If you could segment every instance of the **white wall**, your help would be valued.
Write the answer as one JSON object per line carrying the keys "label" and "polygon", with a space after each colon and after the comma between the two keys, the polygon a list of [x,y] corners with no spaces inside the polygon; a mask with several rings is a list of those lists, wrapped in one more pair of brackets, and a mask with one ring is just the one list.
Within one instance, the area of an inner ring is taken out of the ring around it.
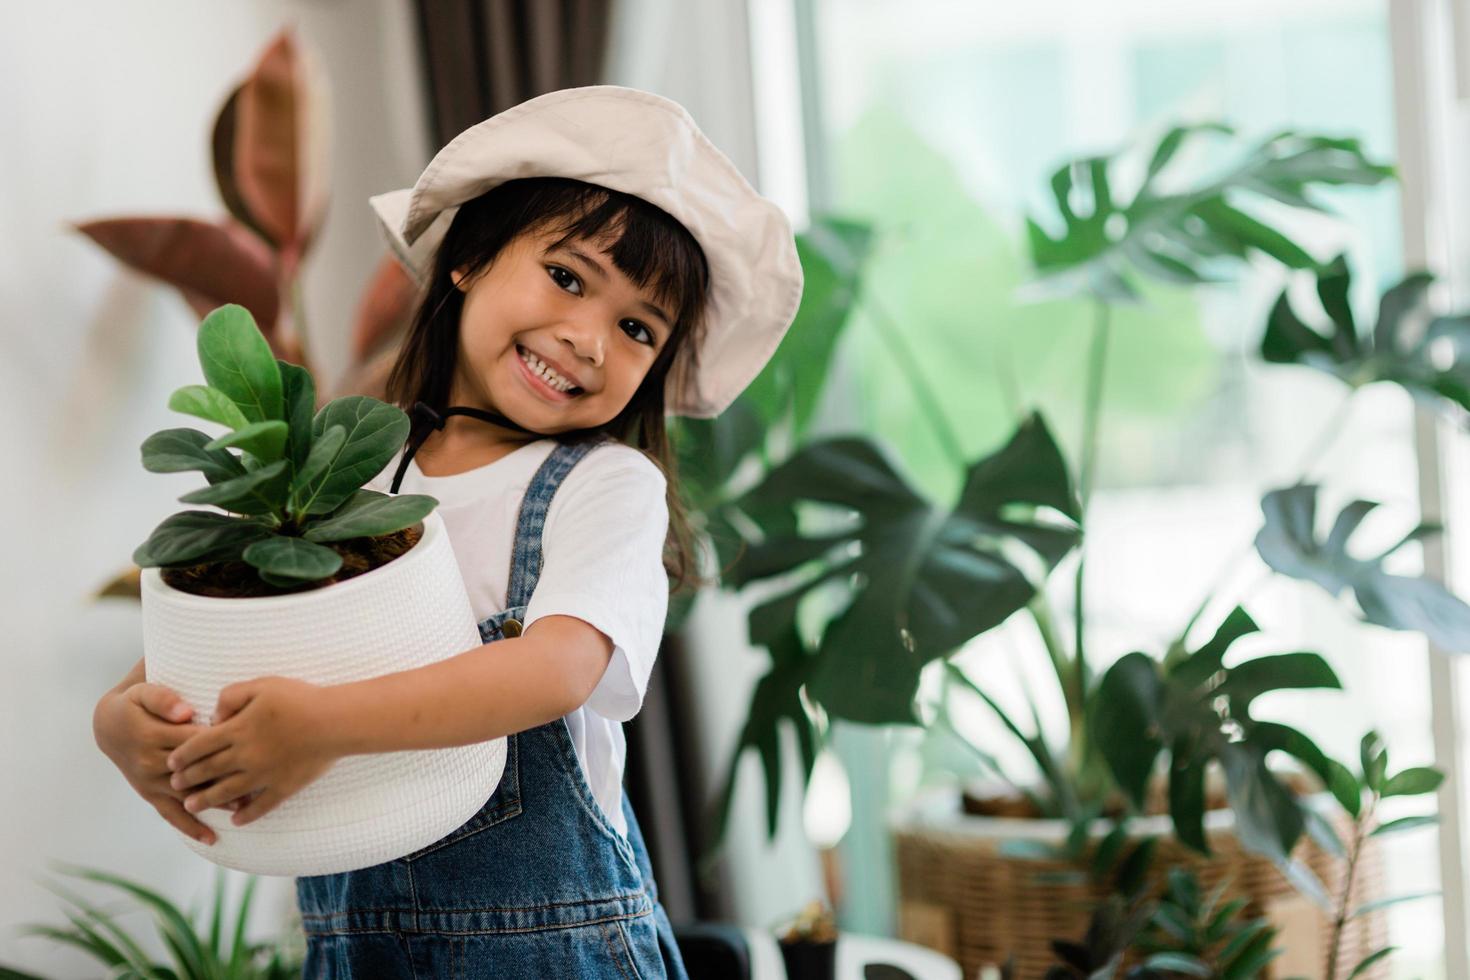
{"label": "white wall", "polygon": [[[95,699],[134,664],[142,652],[139,611],[132,601],[92,601],[91,592],[128,565],[131,552],[194,484],[190,477],[149,474],[139,464],[138,446],[151,432],[181,423],[165,406],[170,390],[199,380],[192,314],[170,289],[130,274],[64,223],[91,217],[158,213],[221,214],[208,158],[208,135],[217,107],[271,36],[289,21],[317,48],[332,86],[333,198],[323,236],[304,273],[318,368],[333,377],[345,363],[346,331],[364,280],[383,251],[365,201],[370,194],[411,184],[426,159],[407,4],[401,1],[192,3],[185,0],[50,0],[43,4],[6,4],[0,12],[0,326],[0,409],[9,464],[3,494],[8,546],[0,586],[7,684],[0,719],[0,962],[60,977],[96,976],[94,961],[43,939],[17,937],[21,923],[65,924],[58,901],[35,883],[51,859],[101,868],[140,879],[182,902],[208,894],[214,866],[196,858],[96,749],[89,724]],[[289,879],[265,879],[257,932],[272,932],[272,916],[293,903]],[[153,932],[141,917],[128,917],[145,935]]]}

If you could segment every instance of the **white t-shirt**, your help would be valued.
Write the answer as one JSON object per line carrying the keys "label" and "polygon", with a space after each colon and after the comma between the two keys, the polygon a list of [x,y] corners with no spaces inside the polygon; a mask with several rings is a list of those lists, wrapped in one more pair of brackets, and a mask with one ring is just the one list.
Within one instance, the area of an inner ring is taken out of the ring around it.
{"label": "white t-shirt", "polygon": [[[587,703],[565,717],[572,741],[593,795],[614,827],[627,834],[621,805],[626,746],[621,724],[639,711],[664,629],[669,584],[661,559],[668,526],[664,476],[655,463],[634,448],[613,441],[594,448],[569,471],[550,503],[542,538],[543,567],[523,621],[524,628],[547,615],[573,615],[606,634],[615,645],[610,664]],[[534,474],[557,444],[540,438],[486,465],[449,476],[426,476],[411,459],[398,492],[434,495],[478,622],[506,607],[512,549],[521,500]],[[403,450],[367,486],[388,493]]]}

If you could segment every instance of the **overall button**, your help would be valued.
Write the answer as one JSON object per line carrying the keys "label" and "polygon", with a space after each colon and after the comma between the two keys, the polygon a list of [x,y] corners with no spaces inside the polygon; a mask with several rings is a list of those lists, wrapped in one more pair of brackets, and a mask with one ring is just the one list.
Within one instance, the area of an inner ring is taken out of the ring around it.
{"label": "overall button", "polygon": [[514,618],[507,618],[502,623],[501,628],[503,635],[508,638],[512,638],[520,636],[522,632],[522,626],[521,622]]}

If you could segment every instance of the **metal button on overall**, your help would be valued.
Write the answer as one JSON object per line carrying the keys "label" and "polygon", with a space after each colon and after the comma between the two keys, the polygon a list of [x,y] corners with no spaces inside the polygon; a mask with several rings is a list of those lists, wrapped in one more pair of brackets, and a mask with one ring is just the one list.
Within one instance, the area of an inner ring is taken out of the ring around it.
{"label": "metal button on overall", "polygon": [[501,628],[503,635],[508,638],[512,638],[520,636],[522,632],[522,626],[521,622],[514,618],[508,618],[503,621]]}

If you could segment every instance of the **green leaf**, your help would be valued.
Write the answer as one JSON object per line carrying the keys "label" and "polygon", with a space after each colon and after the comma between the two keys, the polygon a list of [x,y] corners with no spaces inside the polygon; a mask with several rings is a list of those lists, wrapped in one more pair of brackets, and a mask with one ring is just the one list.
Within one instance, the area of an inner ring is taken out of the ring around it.
{"label": "green leaf", "polygon": [[279,578],[313,581],[335,574],[342,567],[343,557],[335,550],[294,537],[273,535],[267,539],[253,543],[244,550],[243,559],[256,568]]}
{"label": "green leaf", "polygon": [[1419,795],[1435,792],[1443,781],[1444,775],[1441,771],[1427,767],[1415,767],[1400,772],[1387,780],[1381,793],[1382,797]]}
{"label": "green leaf", "polygon": [[1346,850],[1335,828],[1330,821],[1315,809],[1309,806],[1303,806],[1302,810],[1307,834],[1323,851],[1339,859],[1346,859],[1347,855]]}
{"label": "green leaf", "polygon": [[[1075,514],[1076,504],[1060,451],[1039,416],[1031,416],[1002,449],[971,466],[957,506],[948,513],[933,507],[909,486],[874,445],[860,439],[842,438],[811,442],[774,470],[736,503],[765,536],[745,549],[727,578],[736,587],[776,577],[780,595],[798,602],[821,584],[841,577],[848,596],[824,626],[807,692],[832,715],[867,723],[916,723],[912,702],[922,666],[999,624],[1026,605],[1035,594],[1034,581],[1006,554],[1006,545],[1018,541],[1033,550],[1051,568],[1079,539],[1076,527],[1041,512],[1042,506]],[[798,508],[813,503],[844,515],[842,525],[803,533],[791,518]],[[789,573],[813,564],[817,573],[799,579]]]}
{"label": "green leaf", "polygon": [[287,423],[277,420],[249,424],[244,427],[216,438],[206,445],[207,449],[239,448],[264,463],[281,460],[285,449],[288,432]]}
{"label": "green leaf", "polygon": [[312,427],[314,439],[319,439],[333,426],[339,425],[348,433],[345,444],[328,465],[296,495],[305,514],[331,514],[356,491],[380,472],[404,444],[410,429],[409,418],[401,409],[366,396],[346,396],[332,400],[315,416]]}
{"label": "green leaf", "polygon": [[304,465],[312,445],[312,422],[316,409],[316,395],[314,379],[306,368],[278,358],[277,363],[282,379],[285,414],[284,419],[288,427],[285,457],[290,460],[292,473],[299,473]]}
{"label": "green leaf", "polygon": [[229,480],[192,491],[178,498],[183,503],[214,505],[236,513],[255,516],[278,513],[284,508],[289,474],[287,460],[279,460]]}
{"label": "green leaf", "polygon": [[1061,232],[1056,238],[1032,217],[1026,221],[1028,243],[1036,270],[1060,293],[1084,293],[1109,302],[1137,298],[1127,274],[1133,270],[1170,282],[1189,282],[1212,278],[1200,271],[1204,263],[1247,259],[1253,249],[1299,269],[1315,266],[1315,260],[1282,232],[1230,203],[1245,195],[1270,198],[1296,208],[1321,209],[1303,194],[1308,184],[1370,184],[1383,180],[1392,169],[1366,161],[1359,146],[1342,141],[1283,132],[1264,142],[1220,179],[1200,182],[1176,193],[1159,194],[1154,179],[1194,133],[1229,133],[1229,128],[1209,123],[1171,130],[1153,151],[1147,173],[1130,202],[1118,199],[1108,171],[1116,162],[1109,156],[1083,158],[1066,163],[1053,173],[1051,185]]}
{"label": "green leaf", "polygon": [[1296,689],[1341,689],[1341,684],[1333,671],[1320,655],[1308,652],[1295,652],[1257,658],[1234,666],[1215,692],[1230,697],[1233,702],[1232,711],[1238,718],[1248,717],[1248,709],[1253,700],[1262,694],[1277,690]]}
{"label": "green leaf", "polygon": [[1174,665],[1169,671],[1171,681],[1186,688],[1196,687],[1207,682],[1221,671],[1225,653],[1234,642],[1244,636],[1258,632],[1258,626],[1242,607],[1236,606],[1227,616],[1211,639],[1196,651]]}
{"label": "green leaf", "polygon": [[804,433],[830,374],[830,363],[838,341],[846,327],[862,287],[862,273],[872,251],[873,235],[871,225],[822,215],[795,239],[804,279],[800,308],[776,351],[741,397],[769,427],[791,414],[796,437]]}
{"label": "green leaf", "polygon": [[303,464],[298,467],[291,488],[293,506],[311,486],[331,465],[345,446],[347,438],[347,429],[341,425],[332,425],[313,441]]}
{"label": "green leaf", "polygon": [[1252,721],[1245,737],[1248,741],[1266,751],[1277,750],[1285,752],[1303,763],[1321,779],[1324,785],[1350,814],[1356,817],[1360,809],[1362,789],[1356,777],[1344,766],[1324,754],[1311,739],[1296,729],[1277,723]]}
{"label": "green leaf", "polygon": [[433,496],[417,494],[389,495],[367,490],[358,490],[341,508],[328,518],[308,523],[303,533],[304,538],[313,542],[337,541],[360,537],[375,537],[391,533],[416,524],[437,506],[438,502]]}
{"label": "green leaf", "polygon": [[1354,909],[1349,918],[1355,918],[1376,911],[1406,902],[1429,898],[1439,897],[1442,893],[1437,890],[1406,894],[1381,899],[1367,903]]}
{"label": "green leaf", "polygon": [[1211,854],[1204,831],[1203,822],[1205,803],[1205,763],[1191,759],[1183,752],[1181,743],[1177,740],[1171,752],[1169,795],[1170,814],[1178,837],[1185,844],[1206,855]]}
{"label": "green leaf", "polygon": [[250,423],[284,419],[283,387],[280,369],[268,343],[245,308],[235,304],[227,304],[212,311],[200,324],[197,344],[200,363],[209,386],[223,393],[234,403]]}
{"label": "green leaf", "polygon": [[132,560],[141,568],[208,562],[229,557],[237,557],[246,545],[272,535],[271,528],[258,522],[205,511],[185,511],[170,516],[158,525],[144,544],[135,549]]}
{"label": "green leaf", "polygon": [[1361,975],[1376,963],[1397,950],[1397,946],[1388,946],[1378,950],[1363,959],[1348,975],[1346,980],[1352,980]]}
{"label": "green leaf", "polygon": [[1246,848],[1280,861],[1285,861],[1303,831],[1303,818],[1295,800],[1265,765],[1263,751],[1248,744],[1232,743],[1221,747],[1219,754],[1227,778],[1227,794],[1237,822],[1236,834]]}
{"label": "green leaf", "polygon": [[168,399],[169,410],[191,415],[226,426],[232,429],[241,428],[249,424],[249,420],[235,403],[222,391],[204,385],[188,385],[175,390]]}
{"label": "green leaf", "polygon": [[1159,952],[1151,955],[1144,960],[1144,965],[1149,968],[1202,977],[1211,977],[1215,974],[1213,968],[1197,957],[1185,953],[1171,952]]}
{"label": "green leaf", "polygon": [[1314,531],[1317,486],[1298,485],[1270,492],[1261,500],[1265,522],[1254,542],[1263,560],[1278,573],[1318,584],[1335,597],[1345,588],[1352,588],[1367,621],[1393,629],[1419,631],[1447,652],[1470,652],[1470,607],[1433,579],[1389,574],[1381,566],[1384,555],[1372,560],[1358,559],[1347,551],[1347,541],[1366,513],[1378,505],[1370,501],[1354,501],[1339,514],[1327,539],[1319,542]]}
{"label": "green leaf", "polygon": [[1373,830],[1368,836],[1384,836],[1429,826],[1437,825],[1439,821],[1438,815],[1430,814],[1405,817],[1384,823]]}
{"label": "green leaf", "polygon": [[191,924],[174,905],[158,893],[108,872],[76,867],[62,869],[66,873],[116,887],[126,892],[151,909],[160,925],[160,931],[179,959],[181,968],[188,968],[196,976],[204,975],[207,957]]}
{"label": "green leaf", "polygon": [[1387,767],[1387,749],[1383,746],[1380,736],[1373,730],[1364,735],[1360,743],[1360,760],[1364,775],[1364,782],[1370,790],[1382,794]]}
{"label": "green leaf", "polygon": [[1147,785],[1162,747],[1155,729],[1162,701],[1162,688],[1156,663],[1144,653],[1136,652],[1125,655],[1113,664],[1101,680],[1092,708],[1088,713],[1091,733],[1120,787],[1138,808],[1143,806]]}
{"label": "green leaf", "polygon": [[142,443],[141,452],[143,467],[149,471],[159,473],[199,471],[213,484],[244,475],[246,471],[237,458],[229,452],[204,448],[212,440],[207,434],[190,428],[172,428],[155,433]]}

